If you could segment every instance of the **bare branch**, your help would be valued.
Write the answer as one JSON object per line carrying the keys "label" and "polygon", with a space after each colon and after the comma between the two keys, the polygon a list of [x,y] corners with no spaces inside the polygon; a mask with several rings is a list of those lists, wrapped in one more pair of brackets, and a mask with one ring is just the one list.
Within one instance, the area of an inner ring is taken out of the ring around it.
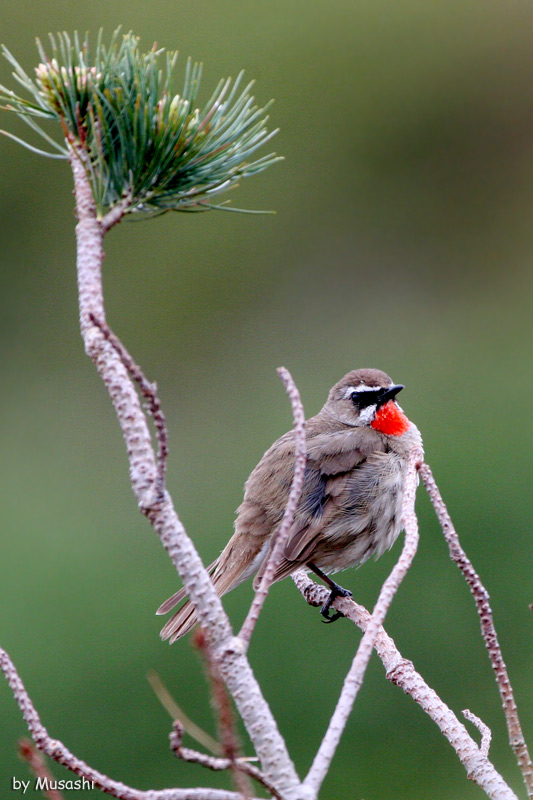
{"label": "bare branch", "polygon": [[111,330],[106,322],[97,318],[93,313],[89,313],[89,318],[100,330],[107,341],[109,341],[119,356],[123,364],[132,378],[139,386],[143,395],[148,402],[148,407],[154,422],[158,444],[157,463],[157,479],[155,487],[155,502],[161,502],[164,496],[166,473],[166,460],[168,456],[168,432],[164,415],[157,392],[157,385],[148,381],[141,369],[135,362],[121,341]]}
{"label": "bare branch", "polygon": [[93,784],[93,788],[99,789],[121,800],[241,800],[241,795],[235,792],[205,788],[182,789],[178,788],[143,791],[129,787],[121,782],[115,781],[91,767],[72,753],[68,749],[61,741],[52,738],[42,723],[13,663],[6,652],[0,647],[0,668],[4,674],[24,717],[32,737],[38,749],[63,766]]}
{"label": "bare branch", "polygon": [[108,232],[115,224],[119,223],[124,215],[128,210],[130,208],[133,196],[131,190],[123,197],[121,202],[116,204],[113,208],[105,214],[101,221],[101,225],[104,233]]}
{"label": "bare branch", "polygon": [[260,584],[238,637],[248,645],[256,623],[272,582],[277,567],[282,557],[283,549],[288,539],[293,523],[303,485],[307,456],[305,426],[305,416],[299,393],[290,373],[283,366],[277,370],[283,382],[291,403],[294,422],[294,437],[295,457],[293,478],[284,514],[267,562]]}
{"label": "bare branch", "polygon": [[217,725],[223,754],[229,761],[237,790],[243,796],[243,800],[250,800],[251,788],[248,781],[237,765],[237,761],[240,756],[240,747],[235,727],[235,721],[233,711],[227,691],[217,666],[211,654],[208,641],[202,628],[198,628],[194,636],[194,644],[203,657],[212,690],[211,698],[217,717]]}
{"label": "bare branch", "polygon": [[458,536],[429,466],[424,463],[420,467],[419,472],[435,510],[448,545],[451,559],[457,564],[469,586],[474,597],[480,620],[482,633],[489,655],[499,690],[506,719],[510,744],[514,752],[526,786],[529,798],[533,798],[533,767],[519,719],[513,692],[501,651],[494,624],[488,593],[460,544]]}
{"label": "bare branch", "polygon": [[492,735],[490,728],[478,717],[469,710],[465,708],[462,712],[466,719],[474,724],[480,732],[482,736],[480,746],[480,751],[483,755],[488,756]]}
{"label": "bare branch", "polygon": [[403,500],[402,517],[405,530],[405,540],[400,558],[383,585],[370,619],[344,683],[339,699],[325,735],[304,783],[317,792],[326,775],[343,732],[357,694],[362,684],[367,666],[384,618],[401,582],[407,573],[416,552],[418,541],[418,523],[414,507],[417,484],[417,467],[422,457],[421,449],[416,448],[410,455]]}
{"label": "bare branch", "polygon": [[[54,778],[44,759],[29,739],[21,739],[19,742],[19,755],[28,763],[35,775],[45,786],[54,782]],[[43,789],[43,796],[49,800],[63,800],[63,796],[61,792],[56,789]]]}
{"label": "bare branch", "polygon": [[[414,700],[435,723],[452,746],[466,770],[468,777],[480,787],[491,800],[517,800],[517,796],[505,782],[453,712],[427,684],[415,669],[413,663],[402,656],[391,637],[381,627],[376,638],[374,647],[385,668],[387,679],[399,687]],[[311,580],[304,571],[300,570],[292,576],[299,590],[309,604],[315,607],[322,606],[329,594],[327,589]],[[367,610],[349,598],[337,598],[331,605],[354,622],[361,630],[366,631],[371,621],[371,615]]]}
{"label": "bare branch", "polygon": [[171,747],[176,756],[188,762],[195,763],[215,771],[234,769],[239,770],[265,787],[273,797],[279,800],[283,800],[283,797],[279,793],[274,785],[265,777],[261,771],[249,763],[246,759],[242,758],[233,761],[229,758],[223,758],[211,756],[182,746],[182,739],[183,729],[179,722],[175,722],[173,729],[170,735]]}
{"label": "bare branch", "polygon": [[87,354],[92,359],[108,390],[127,446],[132,487],[140,507],[154,528],[180,576],[197,611],[201,626],[206,629],[219,669],[243,720],[265,773],[272,782],[276,783],[288,798],[297,800],[305,794],[276,723],[247,660],[244,645],[233,633],[227,616],[207,572],[177,514],[167,491],[161,502],[157,501],[157,469],[149,429],[134,386],[120,357],[90,316],[105,323],[101,268],[103,257],[103,229],[97,217],[94,201],[85,169],[78,155],[72,153],[70,161],[73,168],[78,222],[76,227],[78,276],[81,330]]}

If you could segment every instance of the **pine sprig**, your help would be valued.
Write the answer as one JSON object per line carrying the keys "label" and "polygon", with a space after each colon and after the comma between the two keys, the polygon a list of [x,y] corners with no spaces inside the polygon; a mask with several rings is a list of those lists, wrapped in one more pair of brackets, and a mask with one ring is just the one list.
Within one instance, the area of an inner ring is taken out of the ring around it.
{"label": "pine sprig", "polygon": [[[200,109],[196,100],[201,78],[202,66],[187,60],[182,94],[173,94],[171,84],[178,54],[153,47],[147,54],[139,51],[139,40],[131,33],[121,36],[117,29],[106,48],[100,32],[92,55],[87,35],[81,43],[76,32],[71,40],[67,33],[50,36],[51,56],[47,55],[39,39],[37,45],[41,61],[35,71],[35,79],[30,78],[5,46],[3,52],[13,68],[13,78],[30,94],[27,99],[0,84],[0,107],[13,111],[40,136],[54,152],[41,150],[11,134],[7,134],[38,154],[64,159],[72,149],[80,155],[89,176],[99,216],[121,203],[125,213],[161,214],[171,209],[189,211],[225,207],[225,203],[214,203],[213,198],[221,192],[233,187],[239,179],[262,171],[279,159],[273,154],[254,159],[255,152],[278,131],[267,132],[267,106],[259,109],[250,93],[253,83],[243,86],[242,71],[235,81],[221,80],[207,103]],[[44,120],[59,122],[65,140],[59,143],[41,126]]]}

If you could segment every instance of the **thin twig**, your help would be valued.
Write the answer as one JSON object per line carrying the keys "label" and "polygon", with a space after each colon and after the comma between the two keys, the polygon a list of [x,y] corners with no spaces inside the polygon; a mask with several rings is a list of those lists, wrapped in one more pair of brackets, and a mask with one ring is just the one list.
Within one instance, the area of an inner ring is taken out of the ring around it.
{"label": "thin twig", "polygon": [[462,711],[465,718],[477,727],[481,735],[480,751],[483,755],[488,756],[492,735],[490,728],[478,717],[474,713],[467,709]]}
{"label": "thin twig", "polygon": [[215,661],[211,654],[208,641],[201,626],[196,632],[193,641],[195,646],[202,655],[211,686],[211,696],[217,719],[217,723],[223,756],[228,760],[233,775],[236,788],[242,794],[243,800],[249,800],[251,793],[249,782],[239,768],[237,762],[240,756],[240,747],[237,735],[233,711],[227,691]]}
{"label": "thin twig", "polygon": [[[402,656],[391,637],[381,627],[376,638],[374,647],[385,668],[387,679],[399,687],[416,702],[438,727],[454,749],[469,778],[479,786],[491,800],[517,800],[517,796],[505,782],[454,713],[416,671],[412,662]],[[314,607],[321,607],[329,595],[329,590],[313,581],[302,569],[292,575],[295,584],[307,602]],[[371,620],[371,614],[364,608],[349,598],[337,598],[331,606],[355,623],[361,630],[366,631]]]}
{"label": "thin twig", "polygon": [[429,466],[424,463],[420,466],[419,472],[433,505],[449,547],[450,556],[460,569],[473,594],[480,619],[482,633],[489,655],[501,698],[507,724],[510,745],[514,752],[527,789],[529,798],[533,798],[533,767],[521,726],[512,688],[502,655],[495,628],[488,593],[460,544],[458,536]]}
{"label": "thin twig", "polygon": [[375,642],[388,609],[413,560],[418,545],[418,523],[414,507],[417,484],[417,466],[423,455],[417,447],[410,455],[404,492],[402,511],[402,519],[405,530],[405,537],[403,549],[398,561],[383,585],[370,619],[344,683],[341,693],[327,730],[307,776],[303,783],[313,788],[317,793],[328,771],[363,679]]}
{"label": "thin twig", "polygon": [[131,189],[123,198],[123,199],[109,210],[101,220],[101,226],[104,233],[107,233],[115,224],[119,223],[124,215],[130,208],[133,197]]}
{"label": "thin twig", "polygon": [[156,502],[161,501],[164,497],[166,474],[166,462],[168,455],[168,432],[164,415],[157,392],[157,385],[148,381],[141,368],[133,359],[119,338],[112,331],[105,320],[99,319],[91,312],[88,317],[100,330],[105,338],[116,351],[131,377],[140,387],[143,397],[147,400],[149,411],[154,421],[158,445],[157,462]]}
{"label": "thin twig", "polygon": [[248,645],[256,623],[272,582],[277,567],[282,557],[282,552],[290,533],[299,501],[304,481],[307,454],[305,428],[305,415],[298,390],[288,370],[281,366],[277,371],[283,382],[291,403],[294,422],[294,468],[293,477],[288,499],[282,520],[264,570],[261,581],[245,620],[239,633],[239,637]]}
{"label": "thin twig", "polygon": [[38,749],[60,764],[93,784],[93,788],[99,789],[121,800],[241,800],[240,794],[234,792],[207,788],[182,789],[178,788],[142,791],[113,780],[106,775],[99,772],[74,755],[61,741],[52,738],[42,723],[13,663],[6,652],[0,647],[0,668],[4,674],[28,726],[32,738]]}
{"label": "thin twig", "polygon": [[[19,755],[28,763],[39,782],[40,785],[46,787],[54,783],[54,778],[44,759],[30,740],[24,738],[19,740]],[[48,800],[63,800],[63,795],[59,790],[52,788],[44,788],[42,792],[44,797]]]}
{"label": "thin twig", "polygon": [[178,721],[182,725],[185,732],[203,746],[217,756],[222,755],[222,749],[218,742],[192,720],[185,713],[177,703],[155,670],[149,670],[147,678],[156,696],[174,721]]}
{"label": "thin twig", "polygon": [[176,756],[188,762],[195,763],[211,770],[218,771],[233,769],[239,770],[265,787],[272,796],[278,800],[283,800],[282,796],[277,789],[264,775],[260,770],[252,765],[245,758],[239,758],[234,762],[229,758],[224,758],[216,757],[201,753],[190,748],[186,748],[182,746],[182,739],[183,729],[179,722],[175,721],[170,737],[171,747]]}

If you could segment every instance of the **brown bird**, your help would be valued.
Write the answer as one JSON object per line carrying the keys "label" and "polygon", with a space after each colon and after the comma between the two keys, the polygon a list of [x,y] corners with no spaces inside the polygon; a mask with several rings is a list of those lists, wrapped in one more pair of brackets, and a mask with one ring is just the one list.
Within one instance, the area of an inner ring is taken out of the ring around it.
{"label": "brown bird", "polygon": [[[279,581],[301,567],[315,572],[332,590],[321,611],[326,621],[331,622],[343,615],[328,613],[334,597],[352,595],[327,576],[332,573],[363,563],[374,553],[377,558],[393,545],[401,530],[402,499],[409,453],[414,446],[422,447],[420,433],[396,403],[395,397],[405,387],[396,384],[384,373],[375,369],[359,369],[348,373],[332,388],[325,404],[318,414],[306,421],[307,459],[303,488],[292,528],[274,578]],[[243,502],[237,510],[234,534],[219,557],[208,568],[220,597],[254,575],[254,589],[259,585],[272,541],[281,523],[293,476],[294,460],[294,432],[290,431],[277,440],[264,455],[246,481]],[[198,621],[195,610],[188,599],[161,630],[161,637],[172,643],[189,631]],[[187,596],[183,588],[162,604],[157,613],[166,614]]]}

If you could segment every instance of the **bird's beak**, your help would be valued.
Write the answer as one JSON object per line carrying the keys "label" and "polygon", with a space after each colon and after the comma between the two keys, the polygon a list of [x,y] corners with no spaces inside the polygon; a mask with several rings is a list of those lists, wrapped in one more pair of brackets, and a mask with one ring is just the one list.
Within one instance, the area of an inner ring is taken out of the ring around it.
{"label": "bird's beak", "polygon": [[393,385],[382,393],[379,397],[378,402],[378,408],[382,406],[387,402],[394,399],[399,392],[404,388],[404,385]]}

